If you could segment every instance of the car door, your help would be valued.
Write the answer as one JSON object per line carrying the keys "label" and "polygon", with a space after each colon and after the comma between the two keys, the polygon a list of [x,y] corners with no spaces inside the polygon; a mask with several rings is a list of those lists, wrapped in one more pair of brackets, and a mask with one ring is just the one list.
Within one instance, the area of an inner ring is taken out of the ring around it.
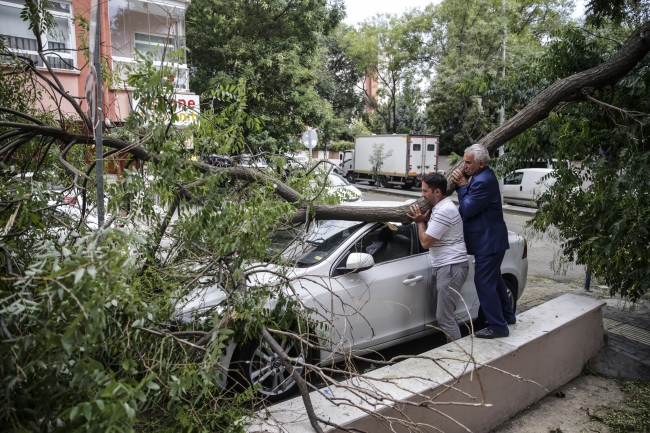
{"label": "car door", "polygon": [[515,204],[520,204],[522,200],[522,181],[525,173],[521,171],[517,171],[505,177],[504,181],[503,190],[503,198],[504,202]]}
{"label": "car door", "polygon": [[[425,256],[418,253],[418,244],[412,225],[398,226],[378,224],[363,234],[354,245],[343,254],[334,268],[330,284],[333,296],[332,301],[333,317],[331,330],[333,342],[340,349],[364,349],[394,340],[424,330],[424,314],[428,276],[428,264]],[[372,254],[376,264],[363,272],[352,273],[343,269],[348,256],[352,251]]]}
{"label": "car door", "polygon": [[[467,278],[461,289],[460,293],[462,300],[456,304],[455,316],[459,322],[469,321],[478,309],[479,303],[474,282],[474,256],[468,254],[469,269]],[[426,294],[425,323],[425,327],[429,325],[435,325],[437,319],[434,304],[433,291],[430,287]],[[426,257],[428,265],[431,267],[429,255],[429,251],[420,246],[421,250],[425,252],[422,254]],[[417,230],[417,226],[414,228]]]}

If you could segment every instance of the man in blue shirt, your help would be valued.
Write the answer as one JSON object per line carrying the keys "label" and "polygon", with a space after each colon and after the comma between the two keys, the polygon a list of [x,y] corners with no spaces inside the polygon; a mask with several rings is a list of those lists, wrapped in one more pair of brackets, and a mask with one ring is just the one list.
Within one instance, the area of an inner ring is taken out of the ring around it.
{"label": "man in blue shirt", "polygon": [[474,280],[479,300],[487,321],[488,327],[475,333],[477,338],[500,338],[509,336],[508,324],[514,324],[516,319],[500,269],[506,251],[509,247],[507,229],[503,216],[499,184],[494,172],[486,165],[490,155],[484,145],[474,144],[466,149],[463,158],[463,172],[472,179],[468,180],[459,169],[452,174],[452,180],[458,185],[459,209],[463,222],[464,235],[468,254],[474,255],[475,265]]}

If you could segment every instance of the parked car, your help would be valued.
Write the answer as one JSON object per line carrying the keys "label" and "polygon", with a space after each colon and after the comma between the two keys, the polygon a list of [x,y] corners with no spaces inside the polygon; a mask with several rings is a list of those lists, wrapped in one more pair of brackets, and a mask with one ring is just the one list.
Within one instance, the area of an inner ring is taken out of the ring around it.
{"label": "parked car", "polygon": [[539,198],[551,186],[556,182],[552,175],[553,169],[539,168],[530,168],[528,169],[519,169],[504,178],[503,193],[503,202],[511,204],[532,207],[539,207],[541,204]]}
{"label": "parked car", "polygon": [[[317,322],[328,321],[327,339],[322,339],[337,346],[321,351],[301,351],[298,344],[284,340],[285,348],[293,358],[304,360],[318,358],[319,365],[328,365],[342,360],[341,350],[361,354],[392,346],[437,332],[428,325],[437,324],[429,284],[431,269],[428,253],[419,243],[416,224],[403,225],[354,221],[313,221],[308,230],[278,231],[273,235],[271,250],[287,268],[281,268],[273,263],[265,264],[260,271],[246,278],[250,285],[271,285],[280,283],[276,272],[284,272],[292,281],[293,292],[305,306],[318,311],[312,318]],[[225,353],[221,358],[222,365],[231,371],[231,378],[238,377],[246,383],[259,386],[258,393],[273,402],[296,390],[296,385],[276,355],[263,343],[254,341],[241,345],[231,339]],[[506,252],[501,269],[513,307],[524,291],[528,268],[526,240],[509,231],[510,249]],[[226,297],[217,284],[208,285],[179,300],[174,313],[179,323],[187,323],[197,320],[208,320]],[[473,280],[474,273],[473,260],[469,255],[470,268],[467,280],[460,292],[466,304],[458,305],[456,314],[460,323],[478,318],[480,308]],[[354,206],[391,207],[404,205],[398,202],[361,202]],[[297,370],[303,375],[305,366],[297,365]]]}
{"label": "parked car", "polygon": [[309,158],[305,155],[299,154],[284,154],[287,161],[287,168],[291,170],[298,168],[305,168],[309,162]]}
{"label": "parked car", "polygon": [[223,155],[211,154],[203,155],[202,160],[206,163],[213,166],[218,167],[230,167],[234,165],[230,157]]}
{"label": "parked car", "polygon": [[328,194],[333,195],[339,195],[342,202],[359,202],[364,200],[363,194],[359,189],[352,185],[342,176],[331,171],[328,175]]}
{"label": "parked car", "polygon": [[268,164],[265,158],[261,156],[255,156],[248,154],[243,154],[238,157],[234,157],[233,159],[238,162],[237,166],[238,165],[245,167],[261,169],[267,169]]}

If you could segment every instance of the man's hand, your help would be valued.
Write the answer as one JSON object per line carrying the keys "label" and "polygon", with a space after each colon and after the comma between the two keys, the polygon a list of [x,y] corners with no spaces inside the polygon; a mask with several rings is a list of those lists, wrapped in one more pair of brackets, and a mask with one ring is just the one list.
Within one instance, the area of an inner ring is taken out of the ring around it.
{"label": "man's hand", "polygon": [[412,219],[417,223],[424,222],[428,221],[430,214],[431,210],[429,210],[424,214],[421,213],[421,210],[419,206],[415,204],[414,204],[410,206],[411,212],[412,213],[407,213],[407,216]]}
{"label": "man's hand", "polygon": [[464,175],[464,173],[460,170],[455,170],[452,174],[452,179],[459,187],[468,184],[468,182]]}

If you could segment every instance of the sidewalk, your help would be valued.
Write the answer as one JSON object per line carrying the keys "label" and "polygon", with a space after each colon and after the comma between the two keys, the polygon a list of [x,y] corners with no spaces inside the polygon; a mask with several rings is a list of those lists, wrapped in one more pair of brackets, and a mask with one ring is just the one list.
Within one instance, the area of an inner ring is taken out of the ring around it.
{"label": "sidewalk", "polygon": [[[369,192],[377,194],[382,194],[394,196],[398,196],[406,198],[421,198],[421,193],[419,189],[404,190],[399,187],[391,188],[380,188],[363,183],[355,183],[353,185],[363,192]],[[536,209],[518,206],[514,206],[505,204],[502,206],[504,213],[523,216],[532,216],[536,213]],[[451,196],[452,201],[458,204],[458,197],[456,193]]]}
{"label": "sidewalk", "polygon": [[593,284],[590,292],[583,290],[583,282],[577,280],[562,284],[543,279],[537,279],[533,277],[528,282],[526,290],[520,299],[517,308],[517,314],[566,293],[571,293],[603,300],[608,304],[602,310],[605,333],[605,349],[585,366],[585,373],[557,390],[551,390],[546,397],[496,428],[491,433],[527,433],[550,432],[576,433],[581,432],[609,432],[608,427],[594,419],[594,414],[602,416],[614,409],[631,410],[624,402],[626,397],[621,388],[624,379],[639,379],[650,380],[650,301],[641,299],[634,307],[617,297],[610,296],[608,287]]}

